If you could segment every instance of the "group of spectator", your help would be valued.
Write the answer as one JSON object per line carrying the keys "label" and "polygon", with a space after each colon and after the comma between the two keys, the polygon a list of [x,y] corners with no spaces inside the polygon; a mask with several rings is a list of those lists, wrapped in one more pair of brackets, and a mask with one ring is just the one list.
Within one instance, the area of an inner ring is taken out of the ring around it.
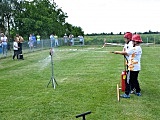
{"label": "group of spectator", "polygon": [[[12,58],[15,59],[15,56],[17,56],[17,59],[20,59],[20,56],[22,60],[23,59],[22,48],[22,44],[24,40],[23,37],[18,34],[16,34],[15,38],[14,36],[13,49],[14,53]],[[0,56],[2,53],[2,56],[6,57],[7,55],[8,49],[10,48],[10,44],[9,44],[7,36],[3,33],[1,33],[0,36]],[[35,47],[40,44],[41,40],[41,37],[38,33],[36,37],[34,34],[30,34],[28,42],[29,46],[29,47],[31,50]]]}
{"label": "group of spectator", "polygon": [[[13,60],[17,55],[17,59],[18,59],[18,55],[22,54],[22,44],[24,40],[23,37],[17,34],[16,35],[14,38],[13,47],[14,54],[13,55]],[[5,57],[7,56],[7,50],[8,52],[9,48],[11,48],[9,43],[8,40],[7,36],[3,33],[1,33],[0,36],[0,57],[1,55]],[[41,47],[39,46],[41,43],[41,36],[39,34],[35,35],[34,34],[30,34],[29,38],[28,39],[28,43],[30,50],[33,50],[33,48],[37,47]],[[70,46],[74,45],[75,39],[75,38],[73,34],[71,34],[67,36],[66,32],[63,37],[63,41],[64,45],[69,46]],[[50,37],[50,42],[51,47],[57,47],[61,44],[62,40],[61,42],[60,40],[56,34],[51,34]],[[79,35],[76,39],[79,39],[79,44],[82,45],[84,44],[84,39],[82,35]]]}
{"label": "group of spectator", "polygon": [[50,37],[51,43],[51,47],[55,47],[59,46],[58,37],[56,34],[51,34]]}
{"label": "group of spectator", "polygon": [[[68,36],[67,36],[66,32],[63,37],[64,43],[64,45],[67,45],[65,46],[69,45],[70,46],[74,45],[74,39],[75,39],[73,34],[71,34]],[[58,47],[59,45],[59,40],[57,35],[55,34],[51,34],[50,37],[51,43],[51,47]],[[84,43],[84,39],[82,35],[78,36],[78,37],[80,45],[83,45]]]}
{"label": "group of spectator", "polygon": [[[65,45],[69,45],[70,46],[74,45],[74,35],[71,34],[68,36],[65,34],[63,38],[64,40]],[[81,35],[78,36],[78,37],[80,45],[83,45],[84,41],[84,37]]]}
{"label": "group of spectator", "polygon": [[34,47],[35,47],[40,44],[41,40],[41,36],[38,34],[36,37],[34,34],[30,34],[28,41],[28,44],[31,51]]}
{"label": "group of spectator", "polygon": [[[14,53],[12,58],[14,59],[16,55],[18,60],[19,58],[20,60],[20,54],[22,56],[21,59],[23,59],[22,50],[22,42],[24,41],[23,37],[18,34],[16,34],[16,36],[14,38],[13,47]],[[1,34],[0,43],[0,55],[2,52],[2,54],[5,58],[7,55],[8,50],[10,49],[10,45],[8,41],[8,39],[4,33],[1,33],[0,36]]]}

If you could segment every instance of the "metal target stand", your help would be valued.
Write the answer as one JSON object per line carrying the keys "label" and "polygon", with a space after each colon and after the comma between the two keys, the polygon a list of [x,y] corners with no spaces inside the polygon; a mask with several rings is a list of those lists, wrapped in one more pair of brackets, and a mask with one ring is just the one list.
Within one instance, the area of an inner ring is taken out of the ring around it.
{"label": "metal target stand", "polygon": [[89,112],[81,113],[83,114],[76,115],[76,118],[82,117],[82,120],[86,120],[85,116],[92,113],[90,112],[92,111],[87,111]]}
{"label": "metal target stand", "polygon": [[58,85],[55,78],[54,77],[53,63],[53,49],[51,47],[50,52],[51,53],[49,53],[51,57],[51,62],[52,74],[51,78],[47,85],[47,88],[52,81],[52,86],[55,90],[56,86],[57,85]]}

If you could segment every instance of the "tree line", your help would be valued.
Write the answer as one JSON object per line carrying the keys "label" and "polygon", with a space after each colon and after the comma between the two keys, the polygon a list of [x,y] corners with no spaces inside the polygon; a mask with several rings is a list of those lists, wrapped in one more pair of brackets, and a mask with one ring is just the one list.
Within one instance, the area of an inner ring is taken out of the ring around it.
{"label": "tree line", "polygon": [[[124,35],[126,33],[120,32],[116,34],[112,33],[114,32],[108,33],[103,33],[105,32],[101,33],[96,33],[86,34],[86,36],[97,36],[101,35],[99,36],[104,35]],[[147,32],[134,32],[134,34],[138,33],[139,34],[160,34],[160,32],[156,31],[156,32],[150,30]]]}
{"label": "tree line", "polygon": [[46,38],[47,36],[47,39],[50,34],[55,34],[61,37],[66,33],[67,35],[72,34],[75,36],[82,35],[84,35],[84,32],[81,27],[77,26],[74,26],[66,21],[66,18],[68,18],[67,13],[66,13],[60,8],[58,6],[54,1],[50,2],[52,0],[4,0],[0,0],[0,32],[8,33],[7,34],[9,39],[14,37],[14,35],[19,34],[23,36],[24,38],[28,39],[29,34],[40,34],[42,38]]}

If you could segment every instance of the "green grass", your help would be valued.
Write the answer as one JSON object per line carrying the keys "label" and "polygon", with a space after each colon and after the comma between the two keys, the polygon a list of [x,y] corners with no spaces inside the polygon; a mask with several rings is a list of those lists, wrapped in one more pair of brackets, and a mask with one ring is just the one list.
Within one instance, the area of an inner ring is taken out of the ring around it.
{"label": "green grass", "polygon": [[132,94],[130,99],[123,99],[119,102],[117,102],[116,89],[116,84],[120,82],[120,75],[124,68],[123,63],[123,56],[109,53],[109,51],[118,50],[122,50],[122,47],[107,47],[99,50],[100,46],[90,46],[86,47],[63,47],[55,48],[55,52],[53,57],[54,61],[54,76],[58,84],[54,90],[51,83],[48,88],[46,87],[51,77],[51,65],[49,53],[49,50],[39,51],[27,54],[24,55],[25,60],[18,61],[16,60],[12,61],[11,57],[4,59],[0,59],[0,120],[80,120],[83,118],[75,118],[76,115],[84,112],[91,111],[92,113],[86,116],[86,120],[158,120],[160,117],[160,107],[159,103],[160,97],[160,84],[159,80],[160,76],[159,72],[160,64],[159,62],[160,58],[160,47],[142,47],[143,51],[142,60],[142,70],[139,74],[139,80],[142,91],[142,96],[138,97]]}

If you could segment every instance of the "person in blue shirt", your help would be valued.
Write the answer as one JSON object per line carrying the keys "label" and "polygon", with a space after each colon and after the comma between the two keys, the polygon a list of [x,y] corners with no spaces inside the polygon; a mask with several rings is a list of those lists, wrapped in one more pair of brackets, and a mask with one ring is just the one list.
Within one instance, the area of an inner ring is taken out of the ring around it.
{"label": "person in blue shirt", "polygon": [[4,56],[7,56],[7,46],[8,40],[6,36],[5,37],[4,33],[1,33],[1,40],[2,52]]}
{"label": "person in blue shirt", "polygon": [[32,35],[33,45],[35,48],[37,43],[35,35],[33,34]]}
{"label": "person in blue shirt", "polygon": [[54,45],[55,39],[53,34],[50,35],[51,44],[51,48],[55,46]]}

